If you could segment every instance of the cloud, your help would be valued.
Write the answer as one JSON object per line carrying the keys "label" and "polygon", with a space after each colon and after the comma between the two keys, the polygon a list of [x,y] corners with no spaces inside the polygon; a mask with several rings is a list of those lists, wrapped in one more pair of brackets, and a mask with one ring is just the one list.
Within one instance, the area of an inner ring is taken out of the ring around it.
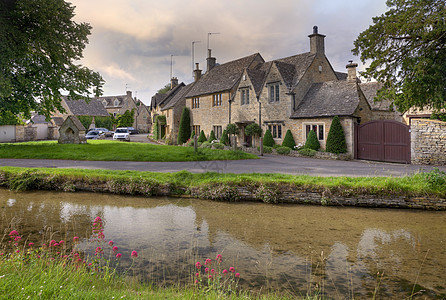
{"label": "cloud", "polygon": [[326,35],[326,54],[336,71],[344,71],[348,60],[355,59],[350,51],[353,47],[353,42],[357,35],[371,24],[372,17],[383,13],[386,7],[384,0],[341,0],[337,1],[327,0],[190,0],[125,0],[71,0],[76,9],[76,22],[88,22],[93,26],[92,34],[82,62],[86,65],[101,72],[107,83],[104,89],[106,95],[123,94],[125,85],[129,84],[134,91],[139,90],[138,96],[148,105],[152,95],[170,80],[170,56],[173,55],[173,75],[186,83],[192,82],[192,72],[191,45],[192,41],[202,41],[195,45],[195,60],[203,70],[206,64],[208,32],[218,32],[221,34],[210,36],[210,43],[213,56],[217,58],[217,62],[222,63],[259,52],[267,61],[309,51],[309,41],[307,35],[311,34],[313,25],[319,25],[319,32]]}

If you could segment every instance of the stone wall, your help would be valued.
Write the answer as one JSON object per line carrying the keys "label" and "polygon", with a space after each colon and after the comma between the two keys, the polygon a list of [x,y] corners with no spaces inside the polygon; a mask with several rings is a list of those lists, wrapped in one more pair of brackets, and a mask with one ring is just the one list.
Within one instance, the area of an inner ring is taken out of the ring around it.
{"label": "stone wall", "polygon": [[446,122],[426,119],[412,119],[411,124],[411,160],[412,164],[441,165],[446,165]]}

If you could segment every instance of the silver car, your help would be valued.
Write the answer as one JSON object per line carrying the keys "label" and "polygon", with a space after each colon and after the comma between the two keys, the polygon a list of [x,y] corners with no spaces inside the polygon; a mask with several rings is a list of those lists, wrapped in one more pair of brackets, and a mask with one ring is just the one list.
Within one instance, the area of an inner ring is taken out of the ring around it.
{"label": "silver car", "polygon": [[127,127],[120,127],[116,129],[114,134],[113,136],[113,140],[119,140],[130,141],[130,135],[129,131]]}

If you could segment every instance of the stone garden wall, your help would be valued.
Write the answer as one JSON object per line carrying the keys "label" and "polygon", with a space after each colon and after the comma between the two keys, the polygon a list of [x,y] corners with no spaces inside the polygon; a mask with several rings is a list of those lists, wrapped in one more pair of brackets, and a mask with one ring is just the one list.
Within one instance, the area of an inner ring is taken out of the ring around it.
{"label": "stone garden wall", "polygon": [[412,164],[439,165],[446,165],[446,122],[426,119],[411,119],[411,160]]}

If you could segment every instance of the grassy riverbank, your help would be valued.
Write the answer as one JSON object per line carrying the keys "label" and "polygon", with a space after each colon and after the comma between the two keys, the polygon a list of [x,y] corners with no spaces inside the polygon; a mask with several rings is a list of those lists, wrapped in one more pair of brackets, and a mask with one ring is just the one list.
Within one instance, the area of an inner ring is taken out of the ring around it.
{"label": "grassy riverbank", "polygon": [[256,155],[251,154],[240,151],[229,151],[213,149],[207,149],[199,148],[196,153],[193,147],[182,147],[176,146],[156,145],[145,143],[127,143],[115,141],[99,140],[88,140],[87,144],[59,144],[55,141],[30,142],[22,143],[4,143],[0,144],[0,158],[31,159],[57,159],[80,160],[103,161],[156,161],[160,162],[175,161],[199,161],[222,160],[256,159]]}
{"label": "grassy riverbank", "polygon": [[[74,191],[79,189],[85,190],[110,192],[124,194],[159,195],[191,195],[206,199],[235,201],[237,197],[231,198],[234,189],[238,187],[256,191],[262,188],[263,194],[259,194],[259,200],[266,202],[280,202],[280,199],[272,199],[278,201],[268,201],[267,196],[280,197],[280,189],[284,186],[290,188],[316,192],[332,195],[350,196],[367,194],[372,195],[401,196],[429,196],[446,199],[446,173],[437,170],[427,173],[419,173],[411,176],[401,177],[319,177],[303,175],[269,174],[224,174],[212,172],[202,173],[192,173],[185,171],[170,173],[163,173],[132,171],[69,169],[0,167],[0,185],[15,190],[25,190],[40,189]],[[224,199],[225,195],[230,199]],[[220,194],[223,198],[218,198]]]}

